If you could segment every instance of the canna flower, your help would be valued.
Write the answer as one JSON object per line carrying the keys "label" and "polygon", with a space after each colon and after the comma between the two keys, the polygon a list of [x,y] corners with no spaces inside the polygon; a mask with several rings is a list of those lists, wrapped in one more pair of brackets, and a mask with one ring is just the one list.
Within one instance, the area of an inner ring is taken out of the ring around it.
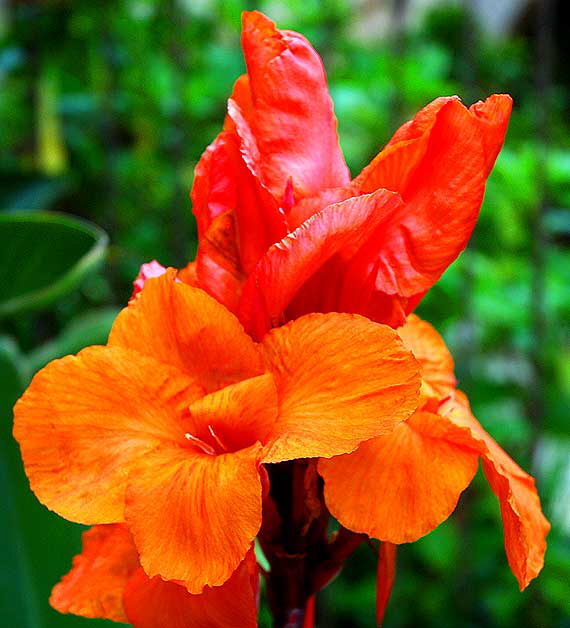
{"label": "canna flower", "polygon": [[412,542],[427,534],[447,518],[455,508],[461,492],[469,485],[476,471],[479,458],[492,490],[499,500],[504,528],[504,541],[508,561],[522,591],[541,570],[546,547],[545,538],[550,527],[543,515],[533,479],[518,466],[483,429],[471,412],[466,396],[456,389],[452,358],[442,339],[429,324],[412,314],[399,332],[405,344],[412,352],[421,365],[422,385],[418,409],[407,421],[398,425],[391,434],[372,439],[362,444],[355,453],[319,461],[319,472],[325,480],[325,500],[330,511],[345,527],[392,544]]}
{"label": "canna flower", "polygon": [[206,293],[177,280],[172,269],[157,278],[147,280],[142,291],[116,318],[107,346],[90,347],[73,356],[54,361],[39,372],[15,407],[14,435],[19,442],[31,488],[43,504],[69,520],[88,525],[123,524],[130,533],[147,577],[181,582],[191,595],[225,584],[244,559],[261,525],[263,489],[268,486],[264,464],[308,457],[328,457],[355,450],[362,441],[390,431],[416,409],[419,384],[418,365],[392,329],[352,314],[311,314],[270,332],[257,344],[245,332],[235,316]]}
{"label": "canna flower", "polygon": [[125,524],[98,525],[83,533],[83,552],[74,558],[72,570],[54,587],[50,600],[51,605],[61,613],[71,613],[85,617],[107,619],[117,622],[129,623],[136,628],[186,628],[191,625],[195,628],[233,628],[237,625],[244,628],[256,628],[257,621],[258,572],[254,554],[252,549],[226,583],[219,587],[206,587],[201,594],[191,595],[181,583],[164,581],[159,577],[149,578],[140,565],[137,550]]}
{"label": "canna flower", "polygon": [[236,313],[249,333],[260,339],[269,329],[308,312],[347,311],[398,327],[465,246],[474,227],[483,198],[486,180],[503,142],[512,104],[509,95],[495,95],[466,109],[456,97],[436,99],[397,131],[388,144],[358,176],[351,181],[338,141],[337,126],[321,60],[309,43],[298,33],[277,30],[274,23],[258,12],[244,13],[242,41],[247,71],[234,85],[223,130],[205,152],[196,169],[192,198],[198,225],[199,247],[192,280]]}
{"label": "canna flower", "polygon": [[[199,233],[198,259],[180,273],[181,280],[202,287],[235,312],[253,338],[262,338],[270,329],[309,312],[343,311],[363,314],[372,319],[398,327],[401,337],[422,365],[422,397],[415,413],[391,432],[362,443],[355,452],[319,461],[319,470],[325,481],[325,500],[330,511],[346,528],[384,541],[380,572],[393,577],[396,545],[423,537],[448,517],[475,474],[480,458],[491,487],[500,501],[508,560],[522,590],[541,570],[549,525],[542,514],[533,480],[500,449],[472,415],[465,395],[456,389],[452,357],[435,330],[409,313],[465,246],[476,221],[487,178],[503,142],[512,104],[509,96],[495,95],[466,109],[457,98],[439,98],[399,129],[381,153],[352,182],[339,147],[335,120],[321,60],[305,39],[296,33],[280,31],[264,16],[256,12],[243,14],[243,43],[247,72],[235,84],[223,130],[198,163],[192,195]],[[378,618],[383,614],[391,584],[384,580],[379,589]]]}

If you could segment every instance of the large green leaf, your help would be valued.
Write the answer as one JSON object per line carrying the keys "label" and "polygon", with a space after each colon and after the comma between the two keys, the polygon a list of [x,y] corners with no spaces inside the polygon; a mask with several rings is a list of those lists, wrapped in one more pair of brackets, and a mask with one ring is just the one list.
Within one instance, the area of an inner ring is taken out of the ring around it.
{"label": "large green leaf", "polygon": [[35,309],[46,305],[74,289],[84,276],[103,260],[108,240],[106,234],[97,226],[79,219],[52,213],[2,213],[0,217],[0,318],[24,310]]}
{"label": "large green leaf", "polygon": [[23,467],[18,446],[12,436],[12,406],[23,391],[31,372],[28,359],[20,353],[14,342],[10,338],[0,337],[0,494],[2,498],[2,515],[0,519],[0,607],[2,615],[1,625],[28,628],[93,628],[119,625],[113,622],[89,620],[71,615],[60,615],[50,607],[48,601],[51,588],[70,569],[73,555],[79,552],[82,527],[68,522],[49,511],[39,503],[31,491]]}
{"label": "large green leaf", "polygon": [[14,480],[14,469],[17,459],[17,448],[11,437],[11,407],[23,390],[27,377],[27,373],[21,356],[15,344],[10,338],[0,336],[0,491],[3,503],[8,508],[0,520],[0,605],[6,625],[25,625],[31,628],[39,628],[41,625],[26,546],[19,514],[15,506],[17,490]]}

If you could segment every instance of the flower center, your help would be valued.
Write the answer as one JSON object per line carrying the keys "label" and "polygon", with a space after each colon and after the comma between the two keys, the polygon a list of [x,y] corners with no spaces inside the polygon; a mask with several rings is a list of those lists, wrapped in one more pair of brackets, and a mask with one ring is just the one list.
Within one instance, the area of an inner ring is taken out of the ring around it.
{"label": "flower center", "polygon": [[202,439],[190,433],[184,433],[185,438],[208,455],[215,455],[229,452],[229,449],[223,442],[217,434],[212,426],[208,423],[207,427],[210,438],[213,443],[209,443]]}

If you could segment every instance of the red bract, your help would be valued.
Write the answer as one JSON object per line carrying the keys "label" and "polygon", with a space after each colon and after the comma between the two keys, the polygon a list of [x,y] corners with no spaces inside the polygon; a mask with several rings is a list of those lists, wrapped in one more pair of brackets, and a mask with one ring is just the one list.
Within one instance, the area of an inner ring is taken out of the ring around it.
{"label": "red bract", "polygon": [[297,33],[277,30],[273,22],[258,12],[244,13],[242,38],[247,71],[234,86],[223,131],[206,151],[197,167],[192,197],[200,234],[195,281],[236,313],[250,334],[259,339],[268,329],[308,312],[349,311],[395,326],[403,324],[405,317],[465,247],[480,211],[487,177],[503,142],[512,104],[510,96],[495,95],[466,109],[456,97],[436,99],[401,127],[375,159],[351,182],[339,147],[336,123],[321,60],[307,41]]}

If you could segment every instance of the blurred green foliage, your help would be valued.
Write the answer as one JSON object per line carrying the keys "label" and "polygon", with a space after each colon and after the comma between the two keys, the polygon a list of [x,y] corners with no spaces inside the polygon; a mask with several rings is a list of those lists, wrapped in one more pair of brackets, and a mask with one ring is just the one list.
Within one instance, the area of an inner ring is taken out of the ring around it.
{"label": "blurred green foliage", "polygon": [[[516,104],[506,144],[489,181],[486,199],[472,243],[420,306],[419,313],[437,326],[453,349],[459,379],[484,427],[537,479],[546,512],[553,524],[544,571],[525,593],[520,594],[505,561],[498,504],[481,476],[464,495],[453,518],[418,543],[400,548],[398,577],[385,622],[386,627],[511,626],[534,628],[570,627],[570,262],[570,163],[569,86],[555,81],[548,101],[536,91],[534,73],[537,57],[533,39],[523,35],[490,41],[456,5],[432,11],[421,24],[406,31],[363,40],[355,37],[355,24],[364,18],[349,0],[301,0],[254,2],[242,0],[73,0],[0,3],[0,294],[19,290],[15,277],[38,269],[47,285],[64,285],[37,302],[26,300],[5,314],[0,332],[0,398],[1,420],[0,496],[7,511],[0,528],[0,594],[4,625],[35,628],[109,625],[54,613],[47,604],[50,588],[67,570],[80,545],[79,528],[52,515],[30,494],[11,432],[11,406],[36,370],[54,358],[104,340],[117,309],[125,304],[140,264],[154,258],[166,265],[182,266],[194,255],[196,234],[188,197],[194,165],[220,128],[232,82],[244,70],[238,41],[240,11],[259,7],[283,26],[306,34],[324,59],[339,122],[341,144],[354,174],[383,146],[398,125],[433,98],[458,92],[468,103],[496,91],[512,93]],[[356,628],[374,625],[374,553],[364,545],[339,577],[320,597],[318,626]],[[50,240],[43,231],[27,239],[30,250],[16,250],[19,236],[4,238],[2,225],[13,224],[18,211],[38,212],[29,224],[66,223],[77,236]],[[104,228],[111,238],[106,267],[98,272],[84,257],[97,261],[105,241],[95,228],[40,213],[49,210],[82,217]],[[538,128],[538,117],[545,109],[549,122],[548,139]],[[79,289],[60,280],[71,273]],[[260,625],[268,626],[265,610]]]}

